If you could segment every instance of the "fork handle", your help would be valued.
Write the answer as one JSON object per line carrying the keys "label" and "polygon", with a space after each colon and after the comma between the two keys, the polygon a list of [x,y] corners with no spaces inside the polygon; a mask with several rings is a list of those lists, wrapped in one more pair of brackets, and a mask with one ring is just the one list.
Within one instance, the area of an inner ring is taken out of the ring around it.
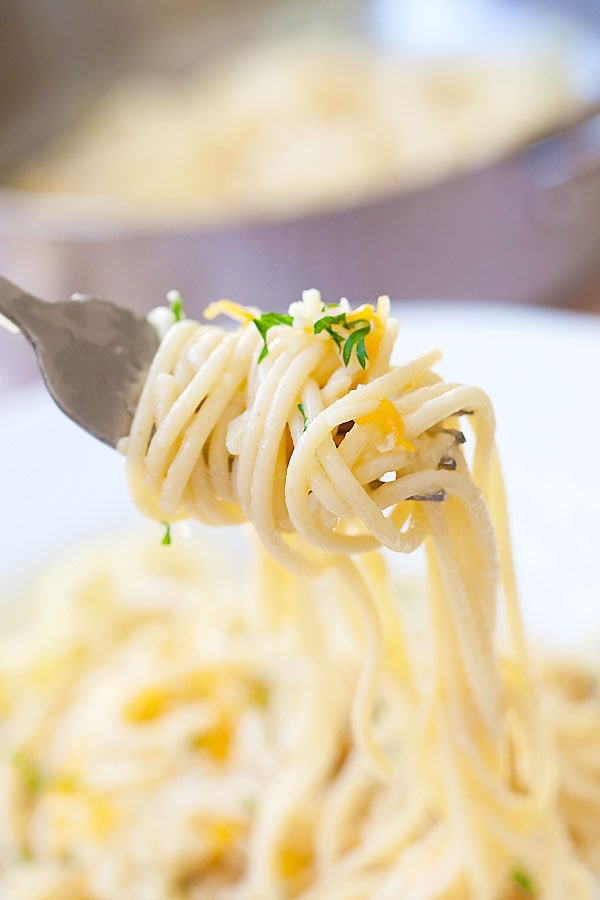
{"label": "fork handle", "polygon": [[29,316],[35,309],[45,305],[43,301],[6,279],[0,276],[0,316],[6,319],[23,332],[26,337],[31,340],[32,336],[28,323]]}

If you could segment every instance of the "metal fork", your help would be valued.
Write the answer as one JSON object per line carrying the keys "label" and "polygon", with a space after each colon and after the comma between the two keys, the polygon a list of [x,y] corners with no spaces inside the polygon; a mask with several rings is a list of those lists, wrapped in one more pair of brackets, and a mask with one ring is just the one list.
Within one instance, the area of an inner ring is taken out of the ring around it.
{"label": "metal fork", "polygon": [[101,441],[115,447],[120,438],[127,435],[146,375],[159,343],[157,332],[148,321],[113,303],[92,297],[80,295],[65,302],[44,302],[0,276],[0,314],[10,321],[27,339],[35,351],[41,372],[50,395],[67,416]]}

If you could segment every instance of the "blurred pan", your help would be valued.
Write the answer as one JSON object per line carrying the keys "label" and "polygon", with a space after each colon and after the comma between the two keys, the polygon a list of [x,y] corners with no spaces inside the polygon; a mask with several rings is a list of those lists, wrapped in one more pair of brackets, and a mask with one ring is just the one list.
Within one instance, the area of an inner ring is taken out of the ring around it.
{"label": "blurred pan", "polygon": [[[71,201],[45,211],[18,192],[0,191],[0,272],[45,297],[62,298],[77,290],[104,296],[142,311],[160,302],[169,288],[178,287],[194,313],[211,300],[225,296],[274,310],[283,308],[307,286],[319,286],[328,298],[345,294],[355,301],[386,292],[396,298],[501,299],[511,302],[562,303],[600,280],[600,108],[558,132],[529,144],[499,161],[417,190],[401,192],[349,208],[269,223],[251,223],[220,228],[194,227],[147,228],[116,221],[99,208],[93,216],[87,204]],[[67,94],[77,66],[85,68],[81,58],[62,68],[55,92]],[[0,333],[0,355],[16,354],[13,341]],[[5,111],[5,122],[18,106],[14,97]],[[96,72],[101,54],[96,47]]]}

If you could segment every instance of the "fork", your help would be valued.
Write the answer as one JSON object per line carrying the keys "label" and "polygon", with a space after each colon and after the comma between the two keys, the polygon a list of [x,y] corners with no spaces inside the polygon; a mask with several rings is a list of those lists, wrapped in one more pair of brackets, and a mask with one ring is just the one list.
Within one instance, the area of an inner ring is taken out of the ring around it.
{"label": "fork", "polygon": [[0,323],[22,332],[35,351],[40,370],[49,393],[63,412],[84,429],[108,445],[116,447],[119,439],[128,434],[144,381],[159,343],[158,333],[147,320],[111,302],[86,295],[76,295],[70,300],[62,302],[45,302],[0,276]]}

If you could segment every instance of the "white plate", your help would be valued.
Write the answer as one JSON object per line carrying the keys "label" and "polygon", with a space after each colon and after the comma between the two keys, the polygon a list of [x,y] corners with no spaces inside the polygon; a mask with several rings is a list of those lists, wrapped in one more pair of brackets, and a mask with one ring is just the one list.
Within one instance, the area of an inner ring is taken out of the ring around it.
{"label": "white plate", "polygon": [[[480,385],[489,393],[497,410],[499,443],[506,474],[519,579],[527,623],[536,636],[555,645],[570,644],[600,631],[596,562],[600,515],[600,479],[597,473],[600,438],[598,391],[600,384],[600,320],[581,315],[495,306],[424,303],[398,305],[395,311],[403,323],[399,344],[399,357],[405,359],[435,344],[444,348],[444,362],[437,368],[446,378]],[[139,519],[128,501],[122,459],[113,451],[86,436],[56,409],[39,386],[19,390],[0,404],[0,587],[31,571],[57,551],[83,537],[112,530]]]}

